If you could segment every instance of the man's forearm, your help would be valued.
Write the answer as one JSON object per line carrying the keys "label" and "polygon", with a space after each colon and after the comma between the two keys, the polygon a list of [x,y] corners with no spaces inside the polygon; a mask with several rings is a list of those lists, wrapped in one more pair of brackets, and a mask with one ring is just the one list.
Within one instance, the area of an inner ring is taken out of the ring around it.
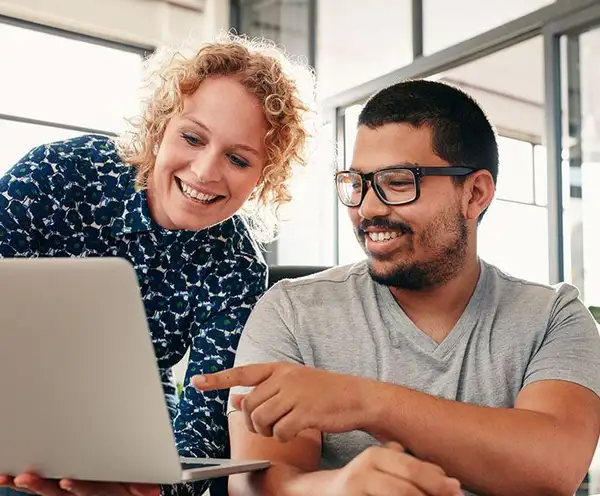
{"label": "man's forearm", "polygon": [[273,465],[267,470],[236,475],[229,478],[229,496],[312,496],[318,493],[318,488],[322,489],[325,483],[330,478],[333,471],[320,471],[307,473],[288,465],[278,463]]}
{"label": "man's forearm", "polygon": [[[375,407],[368,413],[362,429],[381,439],[398,441],[417,457],[440,465],[450,475],[459,479],[464,487],[478,493],[498,496],[520,494],[573,494],[574,474],[580,471],[582,449],[586,450],[585,441],[579,447],[574,437],[554,416],[526,410],[483,407],[441,399],[402,387],[381,383],[367,402]],[[579,457],[573,456],[578,451]]]}

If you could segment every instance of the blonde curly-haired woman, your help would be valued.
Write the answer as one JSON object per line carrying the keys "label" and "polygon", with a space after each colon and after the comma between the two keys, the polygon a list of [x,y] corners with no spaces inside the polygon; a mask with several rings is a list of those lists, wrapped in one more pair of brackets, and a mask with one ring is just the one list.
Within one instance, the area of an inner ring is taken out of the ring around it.
{"label": "blonde curly-haired woman", "polygon": [[[163,49],[148,60],[147,96],[143,98],[140,115],[130,121],[131,128],[116,140],[95,134],[43,145],[32,150],[0,179],[0,257],[123,257],[136,268],[180,455],[191,457],[225,457],[228,444],[225,410],[227,392],[203,393],[188,385],[191,376],[231,367],[240,332],[254,304],[266,288],[266,266],[257,244],[274,236],[278,207],[290,199],[288,184],[293,164],[304,162],[307,104],[301,97],[294,71],[298,70],[310,82],[313,76],[298,64],[292,64],[277,48],[231,36],[203,46],[189,55]],[[28,473],[12,478],[0,476],[0,484],[48,496],[71,493],[82,495],[119,495],[156,493],[158,488],[117,484],[101,484],[78,481],[46,481]],[[171,369],[189,349],[190,355],[183,391],[178,397]],[[161,488],[165,492],[203,494],[209,482]]]}

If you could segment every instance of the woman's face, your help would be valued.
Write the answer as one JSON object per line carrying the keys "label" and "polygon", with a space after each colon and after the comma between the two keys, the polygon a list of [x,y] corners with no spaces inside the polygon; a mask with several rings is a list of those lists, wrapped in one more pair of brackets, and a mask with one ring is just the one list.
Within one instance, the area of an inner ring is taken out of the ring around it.
{"label": "woman's face", "polygon": [[173,117],[168,124],[158,150],[155,165],[148,179],[148,196],[150,209],[153,219],[164,228],[174,230],[200,230],[221,222],[235,214],[245,203],[260,180],[266,157],[264,141],[268,126],[259,100],[251,94],[233,77],[213,77],[202,82],[197,91],[185,98],[183,112]]}

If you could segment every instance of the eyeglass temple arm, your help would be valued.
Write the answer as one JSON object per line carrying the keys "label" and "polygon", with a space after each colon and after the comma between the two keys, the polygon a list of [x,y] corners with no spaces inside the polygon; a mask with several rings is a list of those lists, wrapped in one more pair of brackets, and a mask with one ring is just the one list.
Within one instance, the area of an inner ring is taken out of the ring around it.
{"label": "eyeglass temple arm", "polygon": [[424,176],[429,176],[433,175],[442,176],[461,176],[466,175],[474,171],[474,169],[466,167],[422,167],[418,169],[419,171],[419,175]]}

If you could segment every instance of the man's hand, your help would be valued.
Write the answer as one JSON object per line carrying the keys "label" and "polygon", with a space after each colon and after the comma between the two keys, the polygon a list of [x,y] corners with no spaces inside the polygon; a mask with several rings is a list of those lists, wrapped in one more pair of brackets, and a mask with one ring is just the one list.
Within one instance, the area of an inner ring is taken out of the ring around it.
{"label": "man's hand", "polygon": [[358,377],[343,375],[289,363],[268,363],[243,366],[208,375],[192,377],[192,385],[201,390],[227,389],[236,386],[254,386],[253,391],[246,395],[232,397],[233,406],[244,413],[247,426],[250,431],[285,442],[294,439],[299,432],[311,428],[322,432],[339,433],[360,429],[368,415],[367,408],[370,402],[370,396],[376,385],[375,381]]}
{"label": "man's hand", "polygon": [[[389,495],[402,496],[461,496],[460,484],[458,480],[448,477],[440,467],[419,460],[403,452],[402,447],[394,442],[382,447],[372,447],[367,449],[343,468],[332,472],[329,481],[323,485],[322,479],[318,484],[318,494],[325,496],[385,496]],[[290,482],[287,488],[288,493],[297,495],[314,494],[314,490],[308,481],[301,476]]]}
{"label": "man's hand", "polygon": [[7,476],[0,476],[0,486],[7,486],[22,491],[33,494],[38,494],[42,496],[63,496],[69,494],[79,496],[158,496],[160,493],[159,487],[154,485],[110,483],[76,481],[64,479],[59,481],[55,480],[44,479],[32,474],[27,473],[18,475],[14,479]]}

